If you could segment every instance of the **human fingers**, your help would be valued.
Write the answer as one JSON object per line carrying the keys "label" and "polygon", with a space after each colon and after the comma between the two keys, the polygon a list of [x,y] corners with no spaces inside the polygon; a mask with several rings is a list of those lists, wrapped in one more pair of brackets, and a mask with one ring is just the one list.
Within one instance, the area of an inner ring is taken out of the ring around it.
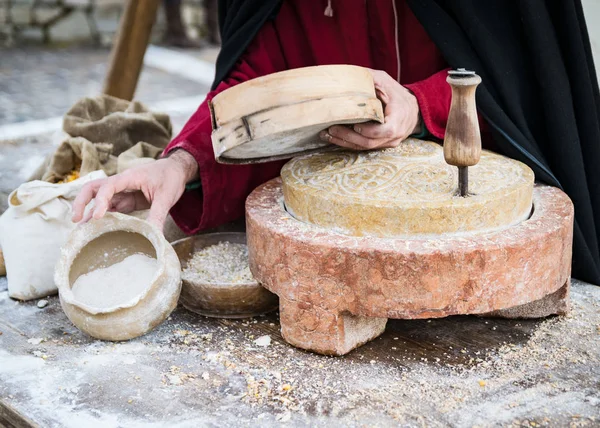
{"label": "human fingers", "polygon": [[342,147],[347,148],[353,150],[365,150],[363,147],[346,141],[340,138],[332,136],[326,129],[325,131],[321,131],[319,135],[322,141],[325,141],[336,145]]}
{"label": "human fingers", "polygon": [[169,212],[173,205],[172,199],[166,190],[162,188],[155,194],[151,205],[149,214],[147,218],[147,221],[154,224],[162,230],[164,226],[165,221]]}
{"label": "human fingers", "polygon": [[108,178],[97,190],[95,198],[95,207],[93,213],[93,218],[96,219],[102,218],[109,208],[113,197],[115,194],[129,190],[140,190],[136,188],[137,182],[133,174],[123,173]]}
{"label": "human fingers", "polygon": [[146,209],[150,207],[150,205],[141,191],[136,191],[132,192],[125,192],[119,193],[114,195],[111,201],[109,211],[114,212],[118,212],[126,214],[136,211]]}
{"label": "human fingers", "polygon": [[364,123],[353,125],[353,131],[366,139],[375,140],[383,140],[387,141],[398,137],[398,132],[396,122],[393,118],[388,116],[383,124],[375,123]]}
{"label": "human fingers", "polygon": [[81,223],[86,223],[92,218],[93,210],[91,209],[89,209],[85,211],[83,217],[81,221]]}
{"label": "human fingers", "polygon": [[394,140],[404,140],[414,131],[419,123],[419,110],[417,102],[409,97],[415,96],[404,97],[405,94],[398,94],[395,101],[386,105],[385,110],[385,118],[383,124],[373,123],[363,123],[354,125],[353,130],[366,138],[375,139],[383,139],[387,141]]}
{"label": "human fingers", "polygon": [[346,142],[360,147],[367,150],[374,149],[385,144],[387,141],[387,139],[375,139],[367,138],[360,134],[356,132],[352,129],[344,126],[333,126],[329,128],[328,133],[335,138],[341,139]]}
{"label": "human fingers", "polygon": [[377,96],[384,104],[388,104],[391,100],[390,96],[395,88],[399,83],[394,79],[386,72],[381,70],[377,70],[369,69],[372,76]]}
{"label": "human fingers", "polygon": [[89,203],[95,196],[97,191],[104,183],[108,179],[104,178],[103,179],[99,179],[89,182],[84,185],[75,199],[72,205],[72,209],[73,213],[72,217],[72,221],[76,223],[82,220],[84,216],[85,208]]}

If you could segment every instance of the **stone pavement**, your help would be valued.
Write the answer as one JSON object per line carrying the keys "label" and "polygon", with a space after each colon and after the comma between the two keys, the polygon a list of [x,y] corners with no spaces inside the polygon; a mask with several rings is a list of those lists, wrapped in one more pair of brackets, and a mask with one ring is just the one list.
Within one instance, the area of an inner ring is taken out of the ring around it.
{"label": "stone pavement", "polygon": [[[0,125],[37,119],[43,119],[62,115],[79,99],[86,96],[96,96],[101,92],[110,52],[106,49],[79,47],[50,50],[34,47],[8,49],[0,50]],[[206,93],[208,86],[153,68],[144,67],[136,94],[136,99],[146,103],[150,103],[184,97],[197,93]]]}

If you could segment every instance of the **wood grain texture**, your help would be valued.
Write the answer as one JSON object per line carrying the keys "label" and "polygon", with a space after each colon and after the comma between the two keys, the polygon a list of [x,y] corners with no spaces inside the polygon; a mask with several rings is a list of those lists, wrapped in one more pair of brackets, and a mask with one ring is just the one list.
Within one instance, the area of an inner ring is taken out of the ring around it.
{"label": "wood grain texture", "polygon": [[447,81],[452,88],[452,98],[444,141],[444,156],[447,163],[454,166],[461,167],[466,167],[475,165],[479,162],[482,148],[480,130],[478,121],[475,97],[476,88],[481,82],[481,78],[476,75],[469,77],[458,77],[448,76]]}
{"label": "wood grain texture", "polygon": [[[61,310],[58,297],[50,297],[48,306],[40,311],[35,301],[18,304],[6,297],[6,278],[0,278],[0,348],[4,357],[0,364],[0,406],[8,406],[41,427],[62,427],[86,417],[96,422],[119,421],[120,426],[152,425],[159,426],[194,425],[235,426],[267,420],[267,424],[285,411],[278,397],[283,383],[293,385],[290,397],[302,411],[292,410],[289,426],[476,426],[523,426],[524,419],[548,426],[593,425],[598,415],[599,344],[595,326],[600,325],[600,287],[573,281],[573,316],[541,320],[514,320],[461,316],[427,320],[389,320],[384,334],[340,359],[323,357],[288,346],[282,337],[277,313],[248,320],[206,319],[179,307],[168,320],[147,336],[124,343],[99,342],[75,329]],[[275,396],[258,405],[252,394],[238,399],[249,390],[250,377],[267,380]],[[176,386],[164,378],[174,365],[183,372],[197,375]],[[254,340],[264,335],[269,335],[273,343],[267,348],[254,346]],[[45,362],[31,353],[41,349],[50,357]],[[39,347],[28,343],[29,338],[47,338]],[[25,362],[28,371],[7,371],[8,364],[21,368]],[[410,417],[415,414],[427,416],[421,424]],[[388,417],[388,411],[398,411],[396,420]],[[478,379],[486,379],[486,387],[479,386]],[[203,373],[209,373],[209,380],[202,379]]]}
{"label": "wood grain texture", "polygon": [[8,403],[4,400],[0,400],[0,428],[36,428],[41,426],[31,420],[26,416],[22,414],[15,409]]}
{"label": "wood grain texture", "polygon": [[292,157],[297,154],[332,147],[330,143],[321,141],[318,137],[319,132],[335,124],[350,124],[370,121],[383,122],[383,111],[381,103],[376,97],[372,77],[366,68],[344,65],[330,65],[289,70],[253,79],[231,88],[217,95],[210,103],[213,126],[212,142],[216,160],[222,163],[252,163]]}
{"label": "wood grain texture", "polygon": [[126,100],[132,100],[134,95],[141,70],[145,53],[156,16],[160,0],[128,0],[124,13],[121,19],[115,43],[112,50],[109,68],[104,85],[103,93]]}

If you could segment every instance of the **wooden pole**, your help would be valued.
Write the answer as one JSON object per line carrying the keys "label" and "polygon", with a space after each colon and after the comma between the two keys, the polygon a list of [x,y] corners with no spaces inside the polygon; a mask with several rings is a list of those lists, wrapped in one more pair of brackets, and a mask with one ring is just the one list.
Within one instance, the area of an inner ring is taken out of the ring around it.
{"label": "wooden pole", "polygon": [[143,63],[143,60],[157,13],[158,8],[161,0],[128,0],[120,22],[115,44],[112,49],[110,63],[104,86],[103,93],[130,101],[133,98]]}

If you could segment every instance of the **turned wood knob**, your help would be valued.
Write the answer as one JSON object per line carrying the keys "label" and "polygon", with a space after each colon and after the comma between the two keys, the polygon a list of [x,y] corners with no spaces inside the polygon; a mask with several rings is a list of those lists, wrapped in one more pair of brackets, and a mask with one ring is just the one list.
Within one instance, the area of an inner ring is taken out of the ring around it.
{"label": "turned wood knob", "polygon": [[447,81],[452,89],[452,98],[443,146],[445,159],[448,164],[459,167],[473,166],[479,162],[481,153],[481,137],[477,114],[475,95],[476,89],[481,82],[481,77],[471,71],[460,69],[449,71]]}

